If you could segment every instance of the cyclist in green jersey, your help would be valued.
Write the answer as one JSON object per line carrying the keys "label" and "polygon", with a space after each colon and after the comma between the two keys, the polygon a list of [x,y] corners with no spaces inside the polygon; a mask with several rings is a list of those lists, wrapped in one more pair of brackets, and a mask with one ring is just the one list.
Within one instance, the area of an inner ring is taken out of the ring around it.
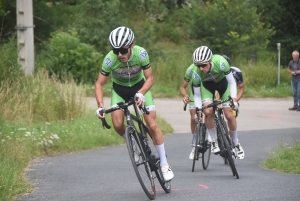
{"label": "cyclist in green jersey", "polygon": [[[152,71],[147,51],[143,48],[133,44],[134,34],[130,28],[122,26],[115,29],[109,34],[109,42],[112,48],[112,50],[106,55],[102,64],[102,68],[95,85],[95,91],[98,107],[96,114],[98,118],[104,118],[105,112],[102,116],[98,113],[104,109],[103,95],[103,88],[110,74],[112,74],[111,107],[115,106],[118,102],[127,102],[132,97],[139,98],[136,102],[138,106],[144,105],[150,113],[149,115],[144,114],[144,118],[150,132],[153,134],[155,146],[160,156],[160,164],[165,181],[169,181],[173,179],[174,175],[167,161],[165,152],[163,135],[156,122],[156,110],[151,92],[149,91],[154,82]],[[117,110],[111,113],[113,126],[116,132],[125,139],[124,132],[125,134],[124,115],[122,110]]]}
{"label": "cyclist in green jersey", "polygon": [[[193,62],[197,69],[196,69],[199,75],[199,77],[193,82],[201,84],[201,96],[196,96],[194,93],[194,99],[196,107],[200,107],[205,106],[212,103],[215,91],[219,92],[221,99],[226,99],[229,95],[232,97],[234,104],[232,107],[236,110],[238,109],[237,96],[237,86],[229,65],[225,58],[220,55],[212,55],[212,51],[206,46],[201,46],[195,50],[193,54]],[[237,134],[237,125],[236,118],[233,116],[232,109],[229,102],[223,103],[223,109],[229,128],[232,132],[232,136],[235,147],[237,154],[238,159],[244,159],[244,151],[238,139]],[[212,146],[211,148],[213,153],[218,154],[220,150],[216,139],[213,108],[209,108],[204,111],[205,115],[205,123],[211,138],[212,142]]]}
{"label": "cyclist in green jersey", "polygon": [[[196,124],[195,120],[196,108],[194,102],[194,92],[199,93],[198,95],[200,95],[200,85],[199,83],[195,83],[193,77],[199,77],[199,76],[196,71],[197,71],[197,67],[193,64],[191,64],[187,69],[185,73],[185,75],[182,84],[180,88],[180,93],[181,93],[183,97],[183,101],[185,104],[189,104],[190,118],[190,125],[192,137],[192,142],[191,147],[192,145],[192,150],[189,156],[189,159],[193,160],[194,158],[194,154],[196,141],[196,137],[195,128]],[[187,87],[190,81],[191,81],[191,88],[190,95],[187,95],[186,91],[186,87]]]}

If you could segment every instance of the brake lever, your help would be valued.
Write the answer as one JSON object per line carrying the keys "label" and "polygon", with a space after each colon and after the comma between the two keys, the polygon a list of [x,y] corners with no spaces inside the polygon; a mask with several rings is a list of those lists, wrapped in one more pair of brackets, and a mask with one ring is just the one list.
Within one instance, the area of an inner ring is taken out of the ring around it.
{"label": "brake lever", "polygon": [[[110,124],[109,126],[105,118],[100,118],[100,119],[102,123],[102,127],[105,128],[110,129],[111,128]],[[105,111],[105,109],[104,109],[100,111],[99,112],[99,113],[102,117]]]}
{"label": "brake lever", "polygon": [[[139,108],[143,113],[148,115],[149,114],[151,113],[145,108],[147,107],[140,105]],[[137,97],[135,97],[136,102],[139,98]]]}

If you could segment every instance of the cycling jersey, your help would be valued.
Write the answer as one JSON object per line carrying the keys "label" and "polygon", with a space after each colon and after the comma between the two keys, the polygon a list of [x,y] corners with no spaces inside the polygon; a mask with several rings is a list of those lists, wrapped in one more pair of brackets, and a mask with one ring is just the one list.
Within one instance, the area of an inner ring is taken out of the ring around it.
{"label": "cycling jersey", "polygon": [[102,66],[101,74],[105,76],[109,76],[110,73],[112,73],[112,81],[120,85],[130,87],[136,84],[144,78],[145,80],[144,75],[142,70],[146,70],[150,67],[150,63],[149,58],[147,51],[143,48],[139,46],[135,45],[132,50],[132,53],[130,59],[125,63],[121,62],[118,58],[118,56],[114,54],[112,50],[106,55],[103,61]]}
{"label": "cycling jersey", "polygon": [[[112,85],[111,106],[115,106],[118,102],[126,102],[132,97],[134,97],[135,93],[140,89],[141,89],[145,81],[143,70],[145,70],[151,67],[150,64],[149,57],[147,51],[143,48],[139,46],[135,45],[132,50],[131,58],[126,62],[121,62],[118,58],[118,56],[114,54],[112,50],[106,55],[104,59],[102,64],[102,68],[100,73],[105,76],[112,74]],[[146,100],[144,104],[148,111],[155,110],[155,107],[152,95],[150,91],[149,91],[144,95]]]}
{"label": "cycling jersey", "polygon": [[[201,96],[196,96],[194,93],[195,104],[197,107],[201,107],[201,105],[206,102],[212,102],[215,91],[219,92],[222,99],[226,99],[229,95],[233,98],[236,98],[237,89],[236,88],[236,83],[227,60],[223,57],[219,55],[213,55],[211,64],[209,64],[211,69],[207,74],[202,73],[198,67],[194,70],[198,73],[199,77],[193,77],[193,81],[201,86]],[[229,103],[227,102],[223,104],[223,107],[229,107]],[[198,99],[202,99],[202,103],[200,106],[201,101]],[[201,84],[202,81],[202,86]]]}
{"label": "cycling jersey", "polygon": [[187,68],[184,78],[184,79],[186,82],[190,82],[191,79],[192,81],[191,85],[192,84],[194,86],[200,86],[201,84],[202,83],[198,81],[199,79],[199,71],[198,67],[193,64],[191,65]]}
{"label": "cycling jersey", "polygon": [[195,109],[194,98],[194,88],[192,87],[200,87],[200,84],[202,83],[198,83],[194,80],[197,80],[199,76],[197,72],[196,73],[196,69],[197,67],[193,64],[187,68],[184,78],[184,79],[186,82],[190,82],[191,80],[191,89],[189,97],[191,101],[189,103],[189,109]]}
{"label": "cycling jersey", "polygon": [[230,67],[231,72],[232,72],[234,77],[236,81],[236,83],[238,86],[242,84],[243,84],[243,77],[242,73],[240,69],[236,67]]}

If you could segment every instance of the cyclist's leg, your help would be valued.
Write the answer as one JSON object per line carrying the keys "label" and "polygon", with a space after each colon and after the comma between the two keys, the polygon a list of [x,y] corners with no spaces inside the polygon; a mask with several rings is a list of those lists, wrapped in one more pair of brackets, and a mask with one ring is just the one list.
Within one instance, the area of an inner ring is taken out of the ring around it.
{"label": "cyclist's leg", "polygon": [[[243,159],[244,157],[244,151],[238,139],[237,128],[237,122],[235,117],[233,114],[233,109],[229,106],[229,102],[223,104],[223,109],[225,116],[226,117],[229,129],[232,136],[232,139],[239,159]],[[226,92],[223,94],[222,99],[224,99],[230,95],[230,90],[228,85]]]}
{"label": "cyclist's leg", "polygon": [[144,114],[144,117],[145,121],[150,133],[152,134],[154,143],[160,157],[160,163],[165,181],[169,181],[169,180],[173,179],[174,175],[167,161],[164,144],[164,140],[162,132],[158,126],[157,124],[156,117],[156,112],[154,102],[152,95],[150,91],[148,91],[145,95],[145,99],[146,99],[145,103],[145,107],[146,107],[150,114],[148,115]]}
{"label": "cyclist's leg", "polygon": [[[195,111],[196,107],[195,109],[195,104],[194,102],[190,102],[189,105],[190,118],[190,122],[191,134],[193,135],[192,140],[192,144],[195,144],[195,125],[196,127],[195,119],[196,109]],[[194,96],[192,90],[190,93],[190,100],[193,101],[194,101]]]}
{"label": "cyclist's leg", "polygon": [[[111,113],[112,121],[113,125],[115,130],[119,135],[125,137],[123,136],[125,133],[124,114],[122,110],[117,110]],[[115,91],[116,90],[112,89],[111,100],[111,107],[116,106],[116,104],[120,102],[124,102],[124,99],[119,96]]]}
{"label": "cyclist's leg", "polygon": [[[237,110],[233,110],[232,112],[234,117],[237,118],[238,111]],[[230,129],[229,130],[229,126],[228,128],[230,136],[231,139],[232,137],[232,133]]]}
{"label": "cyclist's leg", "polygon": [[[203,106],[207,106],[208,104],[212,103],[213,99],[213,94],[215,90],[213,90],[207,89],[202,83],[201,88],[201,92],[202,102]],[[208,108],[204,110],[205,118],[205,123],[207,128],[210,129],[214,128],[214,121],[213,116],[214,118],[213,109],[214,108]]]}
{"label": "cyclist's leg", "polygon": [[[219,153],[220,150],[217,141],[216,132],[215,128],[214,117],[213,108],[208,108],[204,110],[205,118],[205,124],[207,128],[208,133],[210,137],[211,143],[212,141],[211,151],[216,154]],[[207,106],[208,104],[212,103],[215,91],[213,82],[209,82],[211,83],[202,84],[201,87],[201,93],[203,106]]]}
{"label": "cyclist's leg", "polygon": [[[233,137],[234,143],[236,144],[238,140],[237,139],[237,135],[234,134],[237,129],[237,124],[235,116],[233,114],[233,110],[230,106],[229,103],[230,105],[229,101],[224,103],[223,104],[223,109],[226,120],[227,118],[227,123],[230,131],[231,131],[234,136]],[[230,89],[229,85],[228,85],[226,90],[224,94],[222,95],[222,99],[226,99],[230,94]]]}

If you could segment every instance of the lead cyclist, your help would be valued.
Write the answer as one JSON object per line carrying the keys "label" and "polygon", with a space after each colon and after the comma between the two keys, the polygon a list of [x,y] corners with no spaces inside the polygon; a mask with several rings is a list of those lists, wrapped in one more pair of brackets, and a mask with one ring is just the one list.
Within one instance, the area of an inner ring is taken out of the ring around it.
{"label": "lead cyclist", "polygon": [[[232,137],[238,159],[244,159],[244,151],[238,139],[237,130],[237,124],[236,119],[233,114],[233,109],[238,110],[237,89],[236,81],[235,80],[229,64],[225,58],[220,55],[213,55],[211,50],[206,46],[201,46],[195,50],[193,54],[193,62],[197,69],[199,76],[194,82],[202,83],[200,93],[195,92],[196,88],[194,88],[194,98],[196,107],[200,107],[205,106],[212,103],[215,91],[219,92],[221,99],[226,99],[229,95],[232,97],[234,104],[232,109],[229,102],[223,103],[223,109],[225,116],[227,120],[228,126],[232,134]],[[220,151],[216,138],[216,134],[214,120],[213,108],[208,108],[204,110],[205,116],[205,122],[212,141],[211,149],[214,154],[218,154]]]}
{"label": "lead cyclist", "polygon": [[[136,105],[145,105],[150,114],[148,115],[144,114],[144,118],[150,132],[153,135],[154,143],[160,157],[160,164],[163,175],[165,181],[169,181],[173,179],[174,175],[167,161],[165,151],[163,135],[157,124],[155,107],[152,95],[150,89],[154,82],[151,64],[150,66],[149,56],[146,50],[140,46],[134,45],[134,34],[130,28],[122,26],[115,29],[109,34],[109,42],[112,48],[112,49],[105,57],[102,64],[102,68],[98,76],[98,78],[95,84],[95,91],[98,108],[95,115],[99,118],[104,118],[105,112],[101,115],[98,113],[104,109],[103,95],[104,97],[103,90],[109,76],[112,75],[111,104],[112,107],[121,102],[128,102],[132,96],[133,97],[137,98]],[[117,133],[125,139],[125,135],[124,114],[122,110],[117,110],[111,113],[114,128]]]}

